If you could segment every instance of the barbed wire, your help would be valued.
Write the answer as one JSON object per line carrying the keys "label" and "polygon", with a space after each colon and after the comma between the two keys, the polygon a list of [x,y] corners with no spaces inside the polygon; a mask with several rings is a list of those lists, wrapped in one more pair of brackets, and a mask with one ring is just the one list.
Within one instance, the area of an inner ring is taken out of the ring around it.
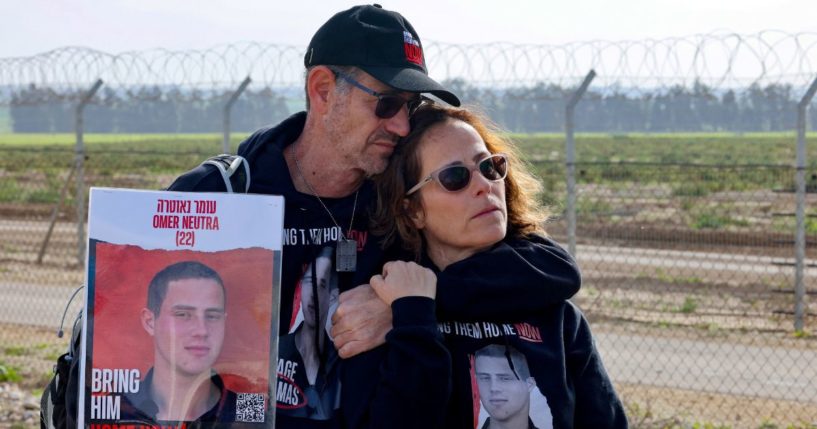
{"label": "barbed wire", "polygon": [[[428,41],[425,45],[425,54],[431,76],[438,80],[462,83],[471,87],[497,91],[538,86],[549,86],[565,89],[575,87],[592,68],[598,75],[591,88],[600,93],[658,91],[699,84],[720,90],[747,88],[751,86],[786,85],[796,88],[806,87],[817,74],[817,33],[790,33],[779,31],[765,31],[754,34],[715,33],[673,38],[618,41],[595,40],[553,45],[499,43],[464,45]],[[175,51],[160,49],[113,54],[82,47],[64,47],[30,57],[0,58],[0,104],[23,101],[27,103],[78,98],[98,79],[103,79],[110,99],[115,93],[131,99],[211,99],[220,97],[235,88],[248,76],[252,78],[251,90],[272,90],[285,96],[300,97],[304,70],[302,55],[306,47],[246,42],[218,46],[204,50]]]}

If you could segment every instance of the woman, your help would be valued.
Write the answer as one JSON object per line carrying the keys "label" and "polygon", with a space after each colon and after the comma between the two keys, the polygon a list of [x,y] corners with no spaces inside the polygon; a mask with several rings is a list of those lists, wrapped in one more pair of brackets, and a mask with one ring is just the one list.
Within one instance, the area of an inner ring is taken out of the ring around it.
{"label": "woman", "polygon": [[[381,299],[392,306],[396,325],[379,354],[379,365],[349,366],[344,377],[344,401],[370,401],[366,418],[347,420],[351,427],[540,428],[627,427],[626,417],[598,355],[586,320],[578,309],[567,301],[561,301],[535,316],[499,323],[443,319],[435,330],[434,297],[439,308],[451,305],[440,300],[457,300],[436,290],[436,279],[451,276],[482,281],[533,283],[541,279],[494,262],[490,257],[499,249],[534,242],[551,252],[552,264],[542,266],[544,270],[576,267],[570,255],[546,237],[541,226],[546,215],[534,198],[540,187],[519,161],[511,144],[489,129],[480,118],[466,110],[424,105],[412,116],[412,132],[401,142],[386,171],[377,180],[379,200],[374,220],[389,245],[400,242],[420,263],[395,261],[385,264],[381,275],[372,276],[371,284]],[[368,396],[348,384],[368,377],[378,379]],[[412,320],[414,331],[396,333],[399,321]],[[422,373],[426,367],[429,377],[406,377],[401,368],[412,374]],[[448,352],[448,357],[439,352],[440,346]],[[497,297],[507,302],[515,297]],[[491,306],[492,302],[473,305]]]}

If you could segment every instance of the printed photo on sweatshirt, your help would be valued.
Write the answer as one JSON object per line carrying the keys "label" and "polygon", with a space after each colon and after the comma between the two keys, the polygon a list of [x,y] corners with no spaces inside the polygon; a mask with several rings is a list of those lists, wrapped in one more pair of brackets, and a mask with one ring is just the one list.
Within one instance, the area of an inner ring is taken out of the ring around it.
{"label": "printed photo on sweatshirt", "polygon": [[329,340],[332,326],[330,315],[337,309],[339,293],[337,273],[333,266],[335,246],[326,246],[321,248],[313,262],[304,267],[303,273],[296,287],[292,305],[293,311],[288,333],[279,339],[279,349],[277,401],[277,410],[279,414],[315,420],[329,420],[340,405],[339,378],[335,376],[339,359],[336,351]]}
{"label": "printed photo on sweatshirt", "polygon": [[511,345],[491,344],[477,350],[470,358],[475,422],[475,428],[486,429],[499,427],[509,429],[553,429],[553,418],[547,400],[537,387],[536,381],[532,375],[525,356]]}

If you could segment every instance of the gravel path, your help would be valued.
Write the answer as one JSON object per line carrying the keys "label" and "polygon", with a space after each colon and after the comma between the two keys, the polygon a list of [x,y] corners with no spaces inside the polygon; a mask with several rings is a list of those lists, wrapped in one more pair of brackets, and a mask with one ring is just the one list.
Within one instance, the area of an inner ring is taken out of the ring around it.
{"label": "gravel path", "polygon": [[29,393],[22,390],[15,384],[11,383],[0,383],[0,428],[37,427],[39,422],[39,399]]}

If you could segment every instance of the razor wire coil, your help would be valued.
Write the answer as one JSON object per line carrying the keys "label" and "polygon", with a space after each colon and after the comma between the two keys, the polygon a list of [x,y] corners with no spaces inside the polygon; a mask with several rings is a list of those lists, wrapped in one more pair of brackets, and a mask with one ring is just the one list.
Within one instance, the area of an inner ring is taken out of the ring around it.
{"label": "razor wire coil", "polygon": [[[431,41],[425,44],[425,55],[430,75],[439,81],[460,82],[488,91],[541,86],[572,88],[592,69],[598,74],[592,88],[602,94],[645,91],[659,93],[677,87],[690,87],[697,84],[722,90],[747,88],[751,86],[788,85],[797,88],[806,87],[817,71],[817,33],[789,33],[771,30],[748,35],[717,33],[672,38],[616,41],[598,40],[575,42],[560,45],[499,43],[464,45]],[[255,42],[245,42],[217,46],[204,50],[178,50],[156,49],[115,54],[79,47],[65,47],[28,57],[0,58],[0,104],[78,99],[98,78],[104,80],[110,101],[117,95],[146,100],[170,99],[205,100],[218,98],[236,87],[247,76],[252,77],[251,89],[266,89],[300,98],[304,69],[302,56],[306,47]],[[94,103],[106,103],[104,92],[95,98]]]}

